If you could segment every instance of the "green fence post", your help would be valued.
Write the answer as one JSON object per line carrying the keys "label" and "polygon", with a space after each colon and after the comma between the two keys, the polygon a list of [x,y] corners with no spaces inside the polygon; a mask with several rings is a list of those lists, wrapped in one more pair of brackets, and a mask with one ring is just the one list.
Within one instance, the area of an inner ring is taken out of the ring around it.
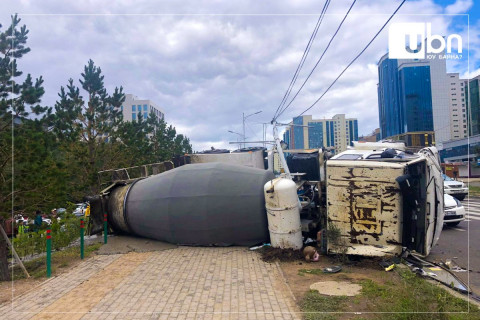
{"label": "green fence post", "polygon": [[107,224],[107,213],[105,213],[104,216],[104,244],[108,243],[107,242],[108,225]]}
{"label": "green fence post", "polygon": [[47,274],[47,278],[50,278],[51,276],[51,234],[51,230],[49,229],[47,229],[46,234],[47,234],[46,239],[46,262],[47,268],[46,272]]}
{"label": "green fence post", "polygon": [[81,218],[80,223],[80,249],[81,259],[84,259],[84,222],[83,218]]}

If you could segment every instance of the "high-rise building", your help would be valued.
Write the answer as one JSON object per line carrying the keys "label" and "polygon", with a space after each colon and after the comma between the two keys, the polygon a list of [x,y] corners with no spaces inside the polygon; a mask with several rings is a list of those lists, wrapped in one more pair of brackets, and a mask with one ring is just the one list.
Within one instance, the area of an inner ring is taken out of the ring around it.
{"label": "high-rise building", "polygon": [[382,139],[412,132],[435,132],[435,138],[437,145],[444,141],[451,139],[449,95],[445,60],[437,57],[433,59],[388,59],[388,53],[380,59],[378,66],[379,75],[378,94],[378,99],[380,130]]}
{"label": "high-rise building", "polygon": [[122,104],[121,109],[123,113],[123,117],[124,121],[136,121],[139,117],[139,113],[143,119],[147,118],[151,115],[152,111],[159,120],[165,117],[164,111],[160,108],[153,102],[149,100],[140,99],[132,94],[126,94],[124,103]]}
{"label": "high-rise building", "polygon": [[305,115],[294,118],[287,128],[282,139],[288,144],[288,149],[311,149],[325,147],[333,147],[336,153],[342,152],[350,145],[351,141],[358,141],[358,123],[357,119],[346,119],[344,114],[337,114],[331,119],[313,119],[311,115]]}
{"label": "high-rise building", "polygon": [[466,88],[468,81],[460,78],[458,73],[449,73],[447,74],[449,86],[449,97],[450,119],[451,140],[466,138],[468,134],[467,121],[467,98],[466,94],[467,90]]}
{"label": "high-rise building", "polygon": [[[479,89],[480,75],[469,80],[465,80],[459,79],[460,85],[460,91],[455,95],[451,94],[452,104],[452,111],[456,108],[462,107],[461,116],[451,117],[455,120],[461,117],[462,121],[452,121],[453,126],[458,125],[459,131],[463,131],[464,137],[445,142],[441,151],[440,149],[440,155],[442,162],[453,164],[459,168],[460,172],[460,176],[471,177],[480,177],[480,119],[480,93]],[[455,101],[458,106],[453,106]]]}

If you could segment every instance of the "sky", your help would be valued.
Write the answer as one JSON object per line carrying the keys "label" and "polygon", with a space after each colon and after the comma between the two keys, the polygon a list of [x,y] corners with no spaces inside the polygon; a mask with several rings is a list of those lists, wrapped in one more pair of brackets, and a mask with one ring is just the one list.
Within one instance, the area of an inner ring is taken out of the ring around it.
{"label": "sky", "polygon": [[[43,105],[53,106],[58,98],[58,93],[71,77],[77,85],[85,64],[91,59],[102,69],[107,90],[111,93],[115,87],[123,86],[125,92],[153,101],[164,110],[166,121],[191,139],[195,151],[213,148],[236,148],[228,142],[234,142],[240,137],[227,131],[242,133],[242,116],[262,112],[247,118],[245,137],[251,141],[262,140],[262,123],[270,123],[288,87],[323,7],[325,0],[257,1],[155,1],[151,0],[119,1],[3,0],[0,15],[1,31],[9,25],[11,14],[17,13],[29,30],[28,45],[32,50],[18,62],[19,69],[35,78],[42,75],[46,92],[42,101]],[[386,1],[358,0],[321,62],[295,100],[277,121],[286,123],[312,105],[350,61],[361,51],[402,1]],[[318,119],[329,118],[340,113],[359,120],[359,135],[368,134],[378,127],[377,85],[378,81],[377,61],[388,51],[388,26],[321,100],[307,113]],[[434,35],[460,34],[464,42],[463,59],[447,61],[447,72],[459,72],[464,78],[480,75],[480,3],[469,0],[411,0],[406,2],[391,22],[431,22]],[[329,6],[292,93],[296,92],[318,59],[353,0],[334,0]],[[272,139],[272,126],[267,126],[267,139]]]}

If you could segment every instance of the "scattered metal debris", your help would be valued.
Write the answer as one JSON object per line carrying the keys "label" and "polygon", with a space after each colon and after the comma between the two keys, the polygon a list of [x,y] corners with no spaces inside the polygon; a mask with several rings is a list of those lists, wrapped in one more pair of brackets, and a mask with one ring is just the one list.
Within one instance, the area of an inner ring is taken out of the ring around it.
{"label": "scattered metal debris", "polygon": [[444,263],[442,261],[441,265],[442,265],[447,269],[454,272],[466,272],[469,270],[464,269],[459,266],[453,261],[451,259],[447,259]]}
{"label": "scattered metal debris", "polygon": [[382,268],[384,268],[384,270],[388,272],[389,271],[393,270],[396,266],[398,264],[402,261],[401,260],[399,257],[393,257],[393,258],[385,260],[383,260],[379,263]]}
{"label": "scattered metal debris", "polygon": [[426,261],[414,255],[410,254],[410,255],[404,259],[407,261],[407,265],[411,268],[412,272],[414,272],[424,277],[430,278],[435,280],[451,288],[462,293],[466,294],[471,292],[467,285],[465,283],[449,270],[445,268],[441,265]]}
{"label": "scattered metal debris", "polygon": [[324,273],[336,273],[341,271],[342,270],[342,266],[338,265],[335,266],[325,267],[323,270]]}
{"label": "scattered metal debris", "polygon": [[269,243],[264,243],[264,244],[251,247],[248,249],[251,251],[257,250],[262,248],[266,246],[271,246],[271,244]]}

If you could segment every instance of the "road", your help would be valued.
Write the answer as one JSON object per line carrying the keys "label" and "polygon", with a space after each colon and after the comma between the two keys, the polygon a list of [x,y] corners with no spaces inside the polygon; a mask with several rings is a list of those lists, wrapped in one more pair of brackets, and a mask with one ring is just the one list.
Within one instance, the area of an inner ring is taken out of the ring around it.
{"label": "road", "polygon": [[467,215],[467,219],[455,227],[449,227],[445,226],[438,243],[432,251],[427,260],[432,261],[444,261],[447,259],[451,259],[461,267],[470,270],[470,272],[459,272],[455,274],[469,284],[474,293],[480,296],[480,233],[478,232],[480,229],[480,197],[467,197],[462,203],[466,209]]}

